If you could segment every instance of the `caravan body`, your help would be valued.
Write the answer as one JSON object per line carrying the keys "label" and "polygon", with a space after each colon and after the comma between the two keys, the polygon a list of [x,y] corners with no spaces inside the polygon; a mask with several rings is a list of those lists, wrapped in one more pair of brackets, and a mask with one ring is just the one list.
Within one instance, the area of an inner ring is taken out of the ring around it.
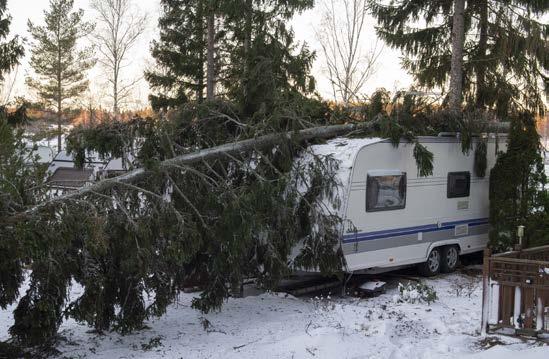
{"label": "caravan body", "polygon": [[459,255],[480,251],[486,246],[489,230],[489,174],[496,161],[496,151],[505,149],[505,142],[491,137],[487,142],[487,162],[486,177],[478,178],[474,170],[474,149],[467,154],[462,152],[460,139],[453,137],[420,137],[418,141],[434,154],[433,175],[420,178],[413,154],[414,144],[401,142],[399,146],[394,146],[386,139],[355,139],[339,138],[322,145],[313,146],[315,153],[322,155],[332,154],[340,163],[338,175],[341,186],[339,193],[343,201],[338,213],[345,221],[340,240],[342,250],[346,260],[347,271],[371,270],[428,262],[431,251],[439,253],[445,247],[455,248]]}

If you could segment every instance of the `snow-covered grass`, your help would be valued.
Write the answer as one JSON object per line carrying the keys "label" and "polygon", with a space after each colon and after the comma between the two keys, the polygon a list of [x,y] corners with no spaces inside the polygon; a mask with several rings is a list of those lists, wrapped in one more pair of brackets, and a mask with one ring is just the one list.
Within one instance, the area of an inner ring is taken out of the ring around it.
{"label": "snow-covered grass", "polygon": [[[221,312],[203,315],[189,307],[194,294],[182,294],[177,303],[171,306],[164,317],[147,322],[148,329],[126,336],[111,334],[101,336],[89,332],[89,328],[70,321],[63,324],[61,332],[67,339],[59,348],[62,357],[79,358],[248,358],[437,358],[506,359],[520,355],[521,359],[549,358],[549,347],[536,342],[506,337],[492,337],[486,340],[480,337],[481,288],[480,277],[473,277],[463,274],[451,274],[423,281],[435,290],[438,299],[433,303],[401,301],[396,281],[390,285],[386,293],[376,298],[335,297],[327,298],[296,298],[285,294],[269,293],[237,299],[229,299]],[[11,319],[9,311],[0,312],[0,340],[5,339]]]}

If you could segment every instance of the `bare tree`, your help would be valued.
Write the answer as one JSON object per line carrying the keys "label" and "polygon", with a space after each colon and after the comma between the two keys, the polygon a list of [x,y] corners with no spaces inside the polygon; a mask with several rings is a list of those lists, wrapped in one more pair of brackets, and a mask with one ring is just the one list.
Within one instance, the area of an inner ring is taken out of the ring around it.
{"label": "bare tree", "polygon": [[325,60],[328,77],[332,87],[334,99],[339,100],[346,104],[358,97],[365,83],[375,73],[377,61],[382,51],[377,38],[367,51],[363,47],[363,34],[368,14],[368,0],[324,0],[322,17],[320,29],[316,32],[317,38],[321,45]]}
{"label": "bare tree", "polygon": [[146,15],[138,12],[134,7],[133,0],[92,0],[91,6],[98,14],[98,25],[94,35],[100,56],[99,61],[105,68],[108,73],[108,81],[112,89],[111,95],[113,102],[113,112],[115,117],[118,117],[120,110],[120,105],[129,97],[132,88],[141,78],[130,81],[123,81],[121,71],[130,64],[128,58],[129,52],[146,29]]}

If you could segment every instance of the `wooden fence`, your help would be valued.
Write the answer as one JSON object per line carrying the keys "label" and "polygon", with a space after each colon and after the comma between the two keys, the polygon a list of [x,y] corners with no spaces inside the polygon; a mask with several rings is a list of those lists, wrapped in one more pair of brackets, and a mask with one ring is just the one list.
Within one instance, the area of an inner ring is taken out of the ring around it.
{"label": "wooden fence", "polygon": [[500,330],[522,335],[537,335],[543,333],[549,333],[549,246],[539,247],[491,255],[490,249],[486,249],[484,253],[483,276],[482,324],[481,333],[485,334],[490,331]]}

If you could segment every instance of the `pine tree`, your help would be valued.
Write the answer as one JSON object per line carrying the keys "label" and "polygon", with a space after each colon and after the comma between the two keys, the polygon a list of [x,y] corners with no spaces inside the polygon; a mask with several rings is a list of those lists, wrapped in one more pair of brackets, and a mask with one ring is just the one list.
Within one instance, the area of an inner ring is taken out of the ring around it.
{"label": "pine tree", "polygon": [[[543,111],[543,95],[542,82],[547,82],[547,72],[549,68],[549,45],[545,37],[549,30],[549,26],[540,20],[549,9],[549,1],[512,1],[482,0],[480,1],[467,1],[464,14],[465,36],[463,66],[463,98],[466,104],[482,109],[496,109],[499,115],[505,116],[510,110],[525,107],[536,112]],[[391,47],[401,50],[405,55],[403,66],[414,75],[418,84],[427,88],[444,87],[448,84],[451,59],[451,43],[453,0],[432,1],[420,0],[409,0],[387,4],[383,1],[372,0],[372,11],[378,22],[378,33]]]}
{"label": "pine tree", "polygon": [[85,73],[96,63],[92,58],[91,48],[86,48],[81,51],[78,47],[78,40],[83,36],[90,33],[93,29],[92,25],[82,21],[84,10],[73,11],[74,0],[50,0],[50,8],[44,12],[44,25],[38,26],[29,21],[28,27],[34,41],[30,63],[38,78],[27,77],[27,83],[31,88],[35,89],[40,97],[50,105],[54,106],[57,112],[58,130],[58,151],[62,151],[61,134],[62,115],[65,103],[81,95],[88,87],[88,81]]}
{"label": "pine tree", "polygon": [[155,68],[145,72],[145,77],[152,89],[158,92],[149,96],[152,107],[156,109],[176,107],[193,100],[200,102],[204,99],[204,94],[206,77],[205,68],[207,52],[206,25],[207,0],[161,0],[162,13],[159,21],[160,37],[158,41],[153,41],[151,48],[151,53],[156,62]]}

